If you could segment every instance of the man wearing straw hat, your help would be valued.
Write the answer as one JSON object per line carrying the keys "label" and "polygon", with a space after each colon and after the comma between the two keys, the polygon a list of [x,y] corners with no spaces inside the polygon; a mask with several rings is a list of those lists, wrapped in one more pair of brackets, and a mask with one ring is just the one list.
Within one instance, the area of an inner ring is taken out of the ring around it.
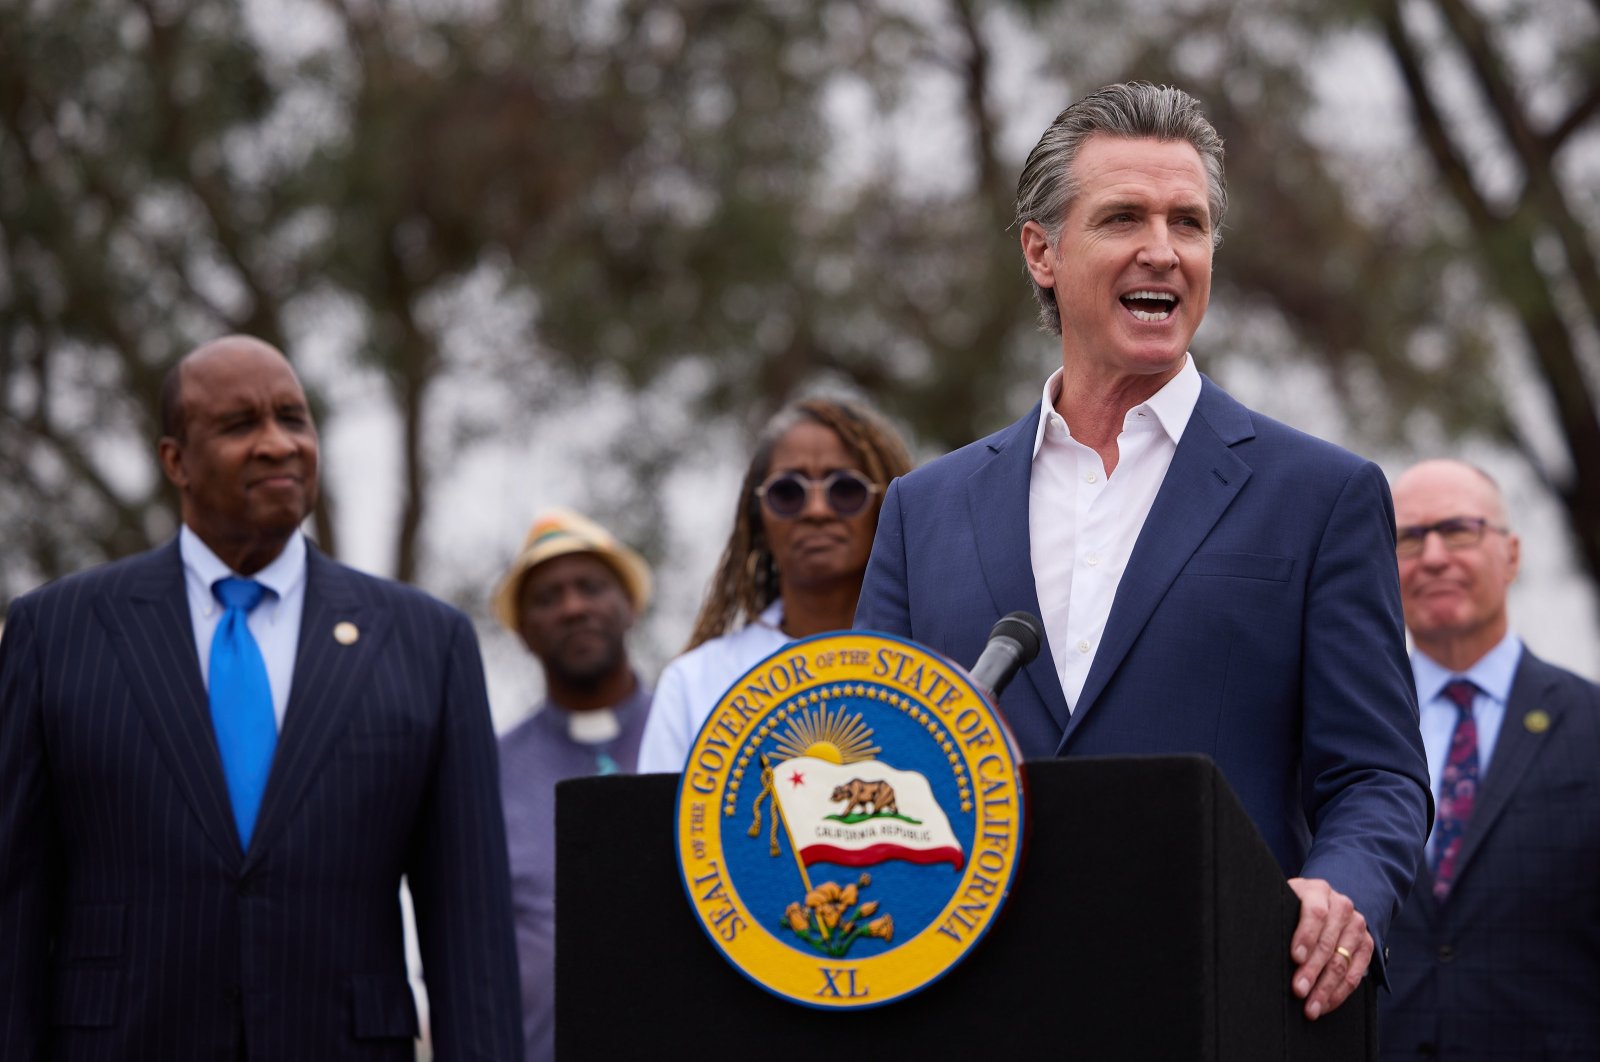
{"label": "man wearing straw hat", "polygon": [[652,694],[631,668],[624,637],[649,601],[652,575],[642,558],[595,523],[572,511],[553,509],[539,515],[494,593],[493,609],[498,622],[518,635],[541,664],[546,678],[546,699],[534,714],[500,740],[501,783],[508,836],[522,991],[523,1021],[527,1062],[543,1062],[554,1057],[554,786],[564,778],[633,772]]}

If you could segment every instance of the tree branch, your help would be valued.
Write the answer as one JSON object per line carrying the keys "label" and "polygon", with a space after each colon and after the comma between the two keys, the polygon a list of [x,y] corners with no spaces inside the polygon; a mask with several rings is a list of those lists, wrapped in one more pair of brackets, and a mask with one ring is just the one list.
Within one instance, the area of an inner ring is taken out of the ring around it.
{"label": "tree branch", "polygon": [[[1480,259],[1488,278],[1515,314],[1554,406],[1574,467],[1574,482],[1559,492],[1566,504],[1566,514],[1591,574],[1600,575],[1600,417],[1572,335],[1563,322],[1551,283],[1534,250],[1541,223],[1557,230],[1567,251],[1569,266],[1600,327],[1600,281],[1596,281],[1593,255],[1585,244],[1585,232],[1566,209],[1550,167],[1530,168],[1523,200],[1509,218],[1493,211],[1472,184],[1464,161],[1456,151],[1423,74],[1422,62],[1401,22],[1398,0],[1387,0],[1379,6],[1379,19],[1408,89],[1418,124],[1449,189],[1473,223]],[[1529,131],[1507,83],[1495,83],[1504,73],[1490,50],[1482,24],[1456,0],[1439,0],[1480,76],[1490,80],[1484,89],[1526,167],[1541,156],[1527,152]]]}
{"label": "tree branch", "polygon": [[1465,160],[1457,150],[1447,131],[1446,122],[1427,80],[1420,54],[1404,26],[1399,0],[1381,0],[1377,7],[1381,28],[1399,69],[1422,138],[1453,198],[1464,210],[1476,230],[1484,234],[1492,229],[1497,219],[1490,205],[1477,189]]}
{"label": "tree branch", "polygon": [[1531,220],[1549,225],[1562,243],[1571,272],[1593,328],[1600,332],[1600,266],[1579,222],[1555,176],[1549,138],[1539,135],[1521,102],[1506,67],[1497,52],[1484,21],[1461,0],[1435,0],[1463,50],[1505,138],[1523,167],[1525,182],[1518,209],[1534,214]]}
{"label": "tree branch", "polygon": [[987,209],[997,211],[1005,220],[1009,220],[1007,181],[1002,177],[998,159],[996,127],[988,101],[988,80],[991,62],[990,52],[973,9],[973,0],[951,0],[951,8],[967,45],[966,62],[956,69],[962,78],[964,110],[971,130],[970,143],[977,174],[978,191]]}
{"label": "tree branch", "polygon": [[[80,445],[72,439],[59,433],[53,426],[42,418],[37,417],[15,426],[26,431],[28,439],[47,444],[72,472],[74,481],[86,486],[112,510],[120,527],[141,528],[144,512],[143,507],[130,503],[114,490]],[[38,480],[26,463],[29,447],[26,441],[13,440],[5,448],[8,457],[4,461],[7,477],[32,484],[42,490]]]}
{"label": "tree branch", "polygon": [[1600,112],[1600,81],[1590,86],[1588,93],[1579,99],[1562,119],[1543,137],[1546,152],[1553,156],[1575,132]]}

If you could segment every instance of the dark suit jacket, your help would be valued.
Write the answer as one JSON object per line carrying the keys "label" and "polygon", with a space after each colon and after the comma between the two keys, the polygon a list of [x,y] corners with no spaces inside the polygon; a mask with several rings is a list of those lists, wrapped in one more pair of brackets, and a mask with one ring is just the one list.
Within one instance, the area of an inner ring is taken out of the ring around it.
{"label": "dark suit jacket", "polygon": [[[413,1058],[417,1018],[407,979],[398,889],[403,873],[413,889],[439,1059],[511,1059],[520,1055],[517,976],[496,755],[476,638],[465,616],[415,590],[354,572],[309,549],[305,604],[291,696],[249,852],[241,850],[209,717],[176,542],[163,548],[60,580],[12,603],[0,653],[0,1058],[295,1060]],[[360,637],[345,645],[333,635],[336,624],[352,623]]]}
{"label": "dark suit jacket", "polygon": [[1390,996],[1380,999],[1380,1049],[1384,1059],[1497,1060],[1591,1060],[1600,1058],[1600,686],[1539,660],[1525,650],[1516,672],[1501,730],[1463,841],[1455,882],[1445,902],[1435,900],[1425,862],[1391,935]]}
{"label": "dark suit jacket", "polygon": [[[1395,520],[1386,482],[1373,464],[1252,412],[1204,379],[1201,394],[1125,570],[1080,700],[1070,717],[1048,645],[1003,694],[1000,706],[1026,757],[1203,752],[1217,762],[1287,874],[1323,878],[1350,897],[1368,921],[1381,952],[1383,933],[1409,888],[1430,821],[1431,805],[1412,680],[1405,653],[1394,551]],[[1040,611],[1030,560],[1028,502],[1037,405],[1022,421],[895,481],[886,496],[856,619],[857,626],[908,636],[969,665],[976,660],[996,619],[1013,610]]]}

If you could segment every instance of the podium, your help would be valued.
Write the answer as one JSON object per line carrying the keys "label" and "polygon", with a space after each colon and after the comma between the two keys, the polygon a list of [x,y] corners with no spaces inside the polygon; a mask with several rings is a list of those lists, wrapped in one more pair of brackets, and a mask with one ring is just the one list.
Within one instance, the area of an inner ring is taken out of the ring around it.
{"label": "podium", "polygon": [[874,1009],[845,1013],[814,1010],[770,995],[723,959],[696,921],[678,873],[673,825],[678,775],[576,779],[557,785],[556,1045],[559,1062],[657,1057],[751,1058],[771,1062],[824,1059],[1053,1058],[1116,1062],[1376,1059],[1375,990],[1370,976],[1342,1007],[1313,1024],[1290,989],[1289,945],[1299,906],[1281,871],[1215,765],[1205,756],[1068,758],[1024,764],[1029,838],[1010,899],[987,936],[961,964],[918,994]]}

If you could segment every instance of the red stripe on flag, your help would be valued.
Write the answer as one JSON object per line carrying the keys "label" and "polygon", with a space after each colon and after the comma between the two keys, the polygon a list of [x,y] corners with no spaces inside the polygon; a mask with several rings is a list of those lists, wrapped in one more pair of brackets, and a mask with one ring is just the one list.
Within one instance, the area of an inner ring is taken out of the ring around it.
{"label": "red stripe on flag", "polygon": [[889,843],[882,843],[859,849],[845,849],[825,844],[808,845],[800,850],[801,859],[807,866],[820,861],[854,867],[869,866],[893,860],[900,860],[920,865],[948,862],[958,871],[964,866],[964,858],[960,849],[948,846],[925,849],[915,849]]}

